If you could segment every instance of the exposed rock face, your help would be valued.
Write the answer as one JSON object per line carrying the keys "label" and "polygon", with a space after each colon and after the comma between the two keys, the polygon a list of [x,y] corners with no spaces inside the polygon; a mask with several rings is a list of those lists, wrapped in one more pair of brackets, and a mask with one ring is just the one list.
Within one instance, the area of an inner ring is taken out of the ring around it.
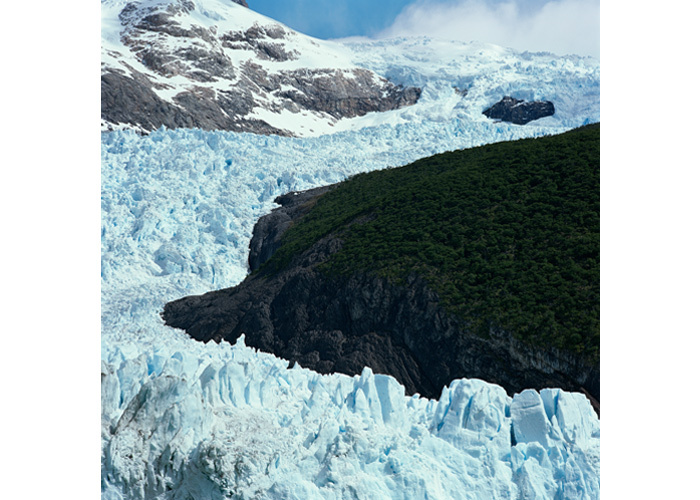
{"label": "exposed rock face", "polygon": [[249,263],[251,271],[255,271],[272,256],[281,244],[282,235],[291,225],[293,220],[305,214],[313,205],[316,199],[333,187],[331,185],[301,192],[293,192],[277,197],[274,201],[281,206],[259,220],[254,227],[253,234],[250,244]]}
{"label": "exposed rock face", "polygon": [[483,112],[487,117],[522,125],[537,119],[553,115],[555,111],[553,103],[549,101],[539,101],[527,102],[507,96]]}
{"label": "exposed rock face", "polygon": [[[237,287],[184,298],[166,305],[162,316],[168,325],[184,329],[195,339],[233,342],[244,332],[247,344],[323,373],[338,372],[357,375],[367,365],[378,373],[391,374],[404,384],[409,394],[416,392],[428,397],[439,397],[442,387],[454,379],[462,377],[479,378],[499,384],[512,394],[527,388],[557,387],[577,391],[583,387],[599,400],[599,367],[588,365],[576,356],[550,348],[538,348],[524,344],[505,332],[493,329],[486,338],[470,334],[468,324],[445,311],[439,303],[438,297],[419,276],[408,276],[405,285],[399,286],[372,275],[360,273],[351,276],[330,278],[318,271],[318,265],[342,247],[342,241],[332,235],[321,240],[277,273],[262,271],[249,277]],[[255,269],[277,248],[280,236],[294,219],[306,212],[308,206],[321,193],[314,191],[301,195],[289,195],[279,198],[284,207],[261,219],[251,243],[251,268]]]}
{"label": "exposed rock face", "polygon": [[130,77],[116,71],[108,70],[103,73],[101,78],[102,96],[101,101],[102,119],[112,123],[126,123],[134,125],[141,131],[155,130],[161,126],[169,128],[201,128],[207,130],[227,130],[287,136],[292,135],[289,131],[278,129],[259,119],[236,118],[235,112],[244,113],[253,107],[249,96],[232,92],[221,92],[215,95],[210,89],[194,87],[191,92],[178,94],[172,102],[165,101],[155,93],[147,78],[135,71]]}
{"label": "exposed rock face", "polygon": [[243,6],[247,8],[249,7],[246,1],[247,0],[232,0],[233,2]]}
{"label": "exposed rock face", "polygon": [[[372,111],[386,111],[413,104],[420,98],[420,89],[395,86],[372,71],[343,63],[339,68],[319,66],[320,62],[340,57],[336,54],[306,58],[316,63],[301,63],[302,50],[324,51],[317,43],[276,23],[261,25],[256,20],[235,22],[225,18],[242,14],[239,7],[227,7],[223,12],[197,11],[200,7],[188,0],[173,0],[169,3],[149,4],[136,1],[129,3],[118,13],[120,48],[103,51],[102,86],[102,120],[104,130],[120,127],[134,128],[145,132],[164,126],[171,128],[186,127],[253,132],[264,134],[295,135],[295,131],[284,128],[289,121],[281,113],[301,114],[327,126],[342,118],[360,116]],[[202,17],[219,24],[197,24]],[[248,12],[250,19],[258,19],[254,13]],[[246,1],[237,1],[241,5],[247,6]]]}

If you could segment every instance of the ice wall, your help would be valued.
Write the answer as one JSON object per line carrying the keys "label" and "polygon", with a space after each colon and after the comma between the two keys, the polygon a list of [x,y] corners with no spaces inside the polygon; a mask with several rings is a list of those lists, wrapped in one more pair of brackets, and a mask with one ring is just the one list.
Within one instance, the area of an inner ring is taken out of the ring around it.
{"label": "ice wall", "polygon": [[416,499],[470,498],[475,499],[599,499],[599,422],[585,396],[556,390],[526,391],[511,398],[498,386],[474,379],[455,380],[437,401],[405,396],[403,388],[393,378],[366,370],[359,376],[321,375],[245,346],[242,338],[234,345],[199,344],[184,350],[159,346],[145,350],[136,358],[129,358],[117,348],[102,366],[103,419],[103,498],[180,498],[339,499],[343,498]]}

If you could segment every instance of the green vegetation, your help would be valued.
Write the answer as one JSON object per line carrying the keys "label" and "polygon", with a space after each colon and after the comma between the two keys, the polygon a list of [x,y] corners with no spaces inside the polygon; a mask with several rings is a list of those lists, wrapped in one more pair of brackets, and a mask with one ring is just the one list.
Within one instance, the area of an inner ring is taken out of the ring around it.
{"label": "green vegetation", "polygon": [[470,322],[472,331],[483,335],[492,326],[503,328],[523,340],[540,345],[553,345],[585,356],[592,361],[599,360],[599,175],[600,128],[598,123],[556,136],[499,143],[426,158],[404,167],[356,175],[319,199],[313,209],[286,232],[283,244],[263,269],[269,271],[281,268],[323,236],[334,234],[344,241],[343,249],[320,268],[333,275],[369,271],[399,283],[412,271],[421,274],[438,293],[445,307]]}

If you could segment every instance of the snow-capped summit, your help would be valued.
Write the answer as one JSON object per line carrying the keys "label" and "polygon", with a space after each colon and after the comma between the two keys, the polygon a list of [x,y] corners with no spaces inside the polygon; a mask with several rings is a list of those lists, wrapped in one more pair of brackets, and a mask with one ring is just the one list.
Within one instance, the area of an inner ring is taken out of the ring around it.
{"label": "snow-capped summit", "polygon": [[340,119],[397,108],[415,103],[421,93],[418,89],[397,87],[373,71],[361,68],[352,62],[347,51],[337,44],[312,39],[230,0],[102,0],[102,130],[127,127],[148,131],[159,127],[217,129],[283,135],[313,135],[315,130],[326,130]]}

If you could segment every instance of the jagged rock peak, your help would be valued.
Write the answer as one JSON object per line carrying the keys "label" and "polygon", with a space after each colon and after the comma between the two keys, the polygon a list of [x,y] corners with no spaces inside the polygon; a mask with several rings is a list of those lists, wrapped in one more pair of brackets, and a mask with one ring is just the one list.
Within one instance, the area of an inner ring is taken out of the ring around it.
{"label": "jagged rock peak", "polygon": [[232,0],[233,2],[243,6],[247,8],[249,8],[248,4],[247,4],[246,0]]}
{"label": "jagged rock peak", "polygon": [[249,265],[251,271],[255,271],[272,256],[276,249],[280,247],[282,236],[296,218],[300,217],[311,209],[319,197],[335,186],[323,186],[318,188],[300,192],[291,192],[277,197],[274,201],[281,206],[259,220],[254,227],[253,234],[250,244]]}

